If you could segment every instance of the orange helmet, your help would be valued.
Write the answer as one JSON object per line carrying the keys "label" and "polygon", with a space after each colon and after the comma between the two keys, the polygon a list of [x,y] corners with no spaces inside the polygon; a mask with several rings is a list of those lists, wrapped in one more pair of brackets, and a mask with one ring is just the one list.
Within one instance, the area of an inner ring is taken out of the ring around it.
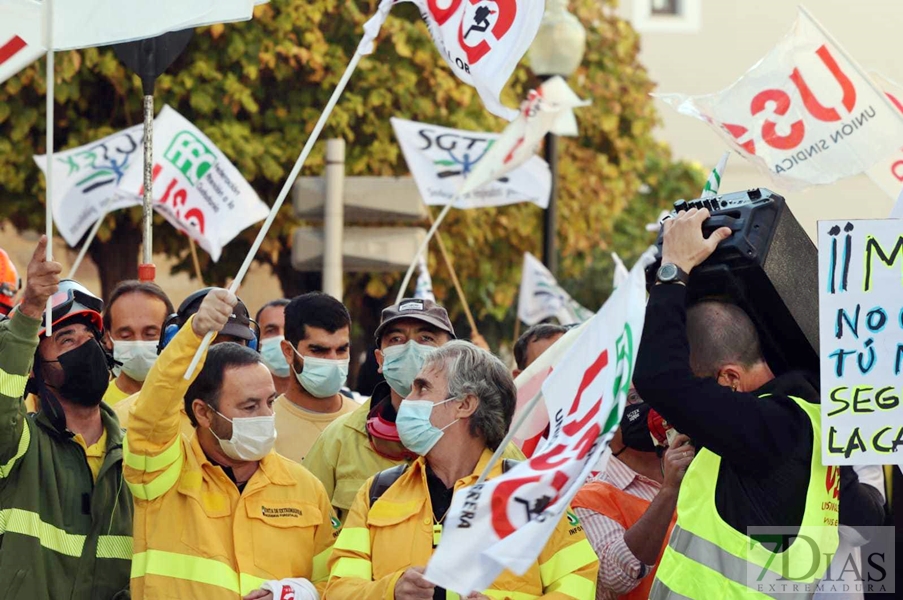
{"label": "orange helmet", "polygon": [[8,314],[15,304],[15,299],[21,287],[21,281],[16,268],[9,256],[4,250],[0,249],[0,314]]}

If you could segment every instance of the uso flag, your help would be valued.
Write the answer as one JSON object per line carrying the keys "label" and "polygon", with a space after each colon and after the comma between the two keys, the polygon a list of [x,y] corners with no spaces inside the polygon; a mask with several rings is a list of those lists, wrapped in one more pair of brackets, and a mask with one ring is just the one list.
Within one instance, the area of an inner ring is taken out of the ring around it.
{"label": "uso flag", "polygon": [[517,117],[519,111],[504,106],[499,99],[502,90],[537,34],[544,11],[545,0],[447,0],[440,2],[433,0],[382,0],[377,12],[365,25],[365,34],[358,49],[359,54],[369,54],[376,38],[392,7],[398,2],[411,2],[417,5],[440,53],[458,78],[469,85],[475,87],[489,112],[510,121]]}
{"label": "uso flag", "polygon": [[673,94],[657,96],[681,113],[706,121],[737,151],[752,162],[778,186],[798,189],[810,184],[825,184],[864,172],[896,150],[903,139],[903,119],[882,92],[863,70],[802,7],[793,28],[775,48],[733,85],[719,93],[695,97]]}
{"label": "uso flag", "polygon": [[561,519],[566,517],[568,505],[600,458],[618,425],[629,388],[645,316],[645,267],[655,259],[651,248],[635,265],[626,284],[617,289],[599,312],[586,326],[584,331],[543,385],[543,394],[553,422],[549,438],[530,459],[517,465],[506,473],[483,484],[461,489],[454,495],[440,543],[428,565],[424,578],[463,596],[489,587],[506,568],[517,574],[524,574],[537,559]]}

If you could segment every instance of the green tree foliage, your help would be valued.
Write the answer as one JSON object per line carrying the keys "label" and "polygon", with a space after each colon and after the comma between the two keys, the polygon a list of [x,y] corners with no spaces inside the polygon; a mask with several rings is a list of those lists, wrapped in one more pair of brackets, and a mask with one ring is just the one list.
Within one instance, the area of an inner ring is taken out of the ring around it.
{"label": "green tree foliage", "polygon": [[[199,29],[187,51],[157,83],[157,107],[169,104],[196,124],[229,156],[266,202],[272,202],[358,43],[364,22],[374,11],[379,0],[274,0],[257,8],[254,21]],[[581,70],[571,79],[572,88],[594,104],[579,111],[580,136],[562,142],[559,242],[563,280],[576,283],[587,306],[600,306],[608,289],[585,280],[585,273],[594,277],[611,249],[630,257],[651,240],[643,230],[647,213],[655,217],[661,204],[675,197],[692,196],[703,185],[700,173],[688,165],[672,163],[669,150],[652,137],[657,118],[648,93],[654,88],[638,59],[639,37],[629,24],[612,14],[613,0],[573,0],[570,7],[588,29],[588,51]],[[332,116],[323,137],[342,137],[348,142],[347,175],[402,175],[408,172],[388,120],[395,116],[466,129],[500,131],[506,123],[486,112],[474,90],[458,81],[443,63],[413,5],[401,3],[395,9],[383,29],[374,54],[364,59]],[[531,204],[451,213],[442,231],[475,314],[492,329],[513,321],[523,251],[539,254],[541,210]],[[119,64],[110,49],[90,49],[57,54],[57,149],[84,144],[141,121],[140,81]],[[19,229],[43,228],[43,181],[30,156],[44,152],[43,102],[45,90],[43,64],[35,64],[0,87],[0,219],[9,219]],[[286,205],[256,260],[271,266],[287,294],[301,291],[317,278],[301,276],[290,269],[291,232],[298,224]],[[140,208],[107,216],[92,255],[101,261],[112,252],[130,275],[137,256],[136,234]],[[364,328],[371,328],[374,310],[392,299],[400,275],[347,275],[348,305],[361,316]],[[258,230],[255,225],[226,247],[222,260],[214,265],[203,252],[201,258],[207,281],[222,282],[236,272]],[[190,262],[184,238],[158,217],[154,249],[181,258],[179,269],[188,270]],[[437,251],[429,256],[437,294],[459,318],[461,309]],[[524,65],[514,75],[502,99],[514,107],[538,81]],[[309,159],[304,174],[318,175],[324,166],[322,144]],[[116,241],[127,240],[131,247],[117,250]]]}

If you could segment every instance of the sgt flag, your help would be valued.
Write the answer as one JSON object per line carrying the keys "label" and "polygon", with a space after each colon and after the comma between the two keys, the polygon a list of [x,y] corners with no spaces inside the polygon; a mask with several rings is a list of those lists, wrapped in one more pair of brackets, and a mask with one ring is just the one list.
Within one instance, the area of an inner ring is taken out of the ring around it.
{"label": "sgt flag", "polygon": [[[237,169],[206,135],[172,108],[166,106],[154,121],[153,189],[155,210],[166,218],[172,225],[192,238],[217,262],[224,246],[247,227],[265,218],[269,210]],[[140,196],[143,191],[143,173],[140,163],[128,171],[121,186],[124,191]]]}
{"label": "sgt flag", "polygon": [[464,181],[487,155],[498,139],[498,134],[474,132],[437,126],[392,117],[391,122],[407,163],[425,203],[429,205],[445,205],[455,199],[455,207],[461,209],[506,205],[521,202],[531,202],[544,209],[548,206],[551,188],[551,174],[548,164],[538,156],[532,156],[521,166],[502,177],[486,184],[479,189],[463,195],[458,195],[458,190]]}
{"label": "sgt flag", "polygon": [[517,111],[504,106],[499,99],[502,90],[537,34],[544,12],[545,0],[447,0],[440,2],[433,0],[382,0],[376,14],[365,24],[365,34],[358,49],[359,54],[370,54],[376,38],[392,7],[399,2],[412,2],[418,7],[440,53],[460,80],[475,87],[488,111],[509,121],[517,117]]}
{"label": "sgt flag", "polygon": [[[533,457],[493,480],[456,491],[446,518],[442,538],[427,567],[425,578],[437,585],[464,596],[487,589],[505,569],[521,576],[535,563],[577,492],[599,459],[618,426],[630,385],[645,316],[645,267],[654,261],[651,248],[634,267],[626,284],[615,291],[545,382],[542,389],[553,424],[549,438]],[[576,568],[598,560],[585,540],[587,552],[575,552],[572,557]]]}
{"label": "sgt flag", "polygon": [[556,317],[561,324],[571,324],[585,321],[592,317],[593,313],[579,304],[570,297],[544,265],[534,255],[525,252],[518,305],[518,318],[528,325],[534,325],[548,318]]}
{"label": "sgt flag", "polygon": [[[53,219],[61,235],[69,245],[74,247],[95,222],[107,212],[140,205],[142,201],[139,196],[120,189],[119,185],[131,167],[136,164],[140,170],[142,152],[143,126],[137,125],[89,144],[54,154],[53,177],[54,181],[52,203]],[[38,167],[47,175],[46,155],[37,155],[33,157]]]}
{"label": "sgt flag", "polygon": [[719,93],[694,97],[677,94],[658,95],[680,113],[705,121],[735,150],[750,161],[777,186],[793,189],[813,184],[825,184],[863,172],[896,150],[903,139],[903,118],[863,70],[802,7],[793,28],[775,48],[733,85]]}

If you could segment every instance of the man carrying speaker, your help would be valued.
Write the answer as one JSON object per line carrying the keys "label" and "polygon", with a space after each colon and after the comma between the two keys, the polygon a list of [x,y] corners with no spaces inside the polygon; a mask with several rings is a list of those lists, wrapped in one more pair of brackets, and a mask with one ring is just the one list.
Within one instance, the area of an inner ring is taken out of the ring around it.
{"label": "man carrying speaker", "polygon": [[[711,598],[714,589],[721,598],[741,598],[757,590],[757,574],[772,582],[782,577],[792,585],[815,584],[826,574],[827,562],[812,563],[813,544],[822,556],[835,553],[838,543],[837,520],[853,525],[880,525],[883,509],[875,491],[859,484],[853,471],[845,469],[839,491],[821,462],[820,397],[808,374],[790,372],[776,377],[764,359],[757,329],[746,313],[736,305],[714,301],[702,301],[689,309],[685,307],[690,272],[712,255],[719,243],[731,236],[729,228],[720,228],[705,239],[702,226],[710,211],[691,209],[665,222],[662,263],[651,291],[634,377],[635,387],[645,401],[691,441],[697,453],[683,480],[677,502],[677,522],[659,568],[650,599]],[[803,540],[785,547],[749,537],[752,527],[779,527],[786,541]],[[789,596],[810,597],[811,591]]]}

